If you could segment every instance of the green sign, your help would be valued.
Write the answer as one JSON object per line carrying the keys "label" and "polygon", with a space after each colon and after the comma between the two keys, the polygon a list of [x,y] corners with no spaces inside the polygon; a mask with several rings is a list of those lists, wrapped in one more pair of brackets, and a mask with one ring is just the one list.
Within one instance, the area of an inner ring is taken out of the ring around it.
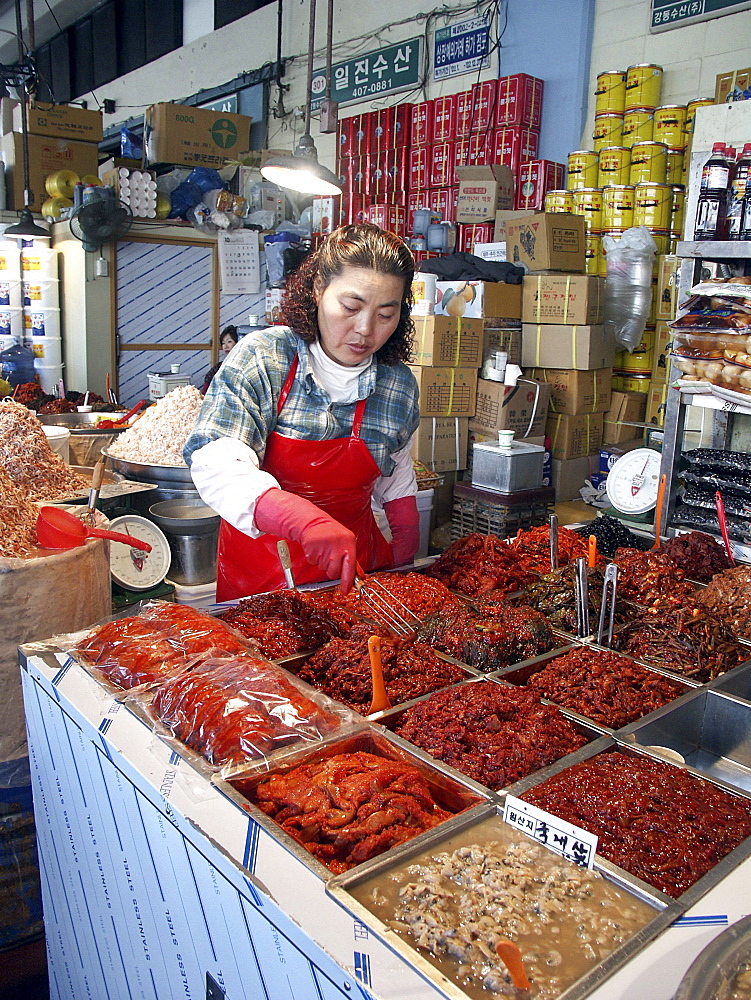
{"label": "green sign", "polygon": [[657,32],[699,21],[708,20],[727,14],[735,13],[751,7],[751,0],[684,0],[680,3],[675,0],[651,0],[650,32]]}
{"label": "green sign", "polygon": [[[361,55],[332,66],[332,82],[330,98],[339,104],[350,104],[402,90],[413,89],[419,84],[420,72],[421,38],[417,37],[392,46]],[[314,72],[311,88],[311,110],[318,110],[327,94],[327,81],[325,68]]]}

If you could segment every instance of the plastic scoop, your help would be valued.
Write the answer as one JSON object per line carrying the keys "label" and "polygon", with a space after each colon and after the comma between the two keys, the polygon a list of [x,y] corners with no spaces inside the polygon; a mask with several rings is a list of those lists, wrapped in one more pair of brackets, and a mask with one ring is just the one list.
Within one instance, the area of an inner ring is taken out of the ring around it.
{"label": "plastic scoop", "polygon": [[387,695],[383,675],[381,652],[381,640],[379,636],[373,635],[368,640],[368,650],[370,658],[371,674],[373,695],[368,712],[370,714],[388,709],[392,707],[391,703]]}
{"label": "plastic scoop", "polygon": [[81,546],[87,537],[97,537],[119,542],[147,552],[151,552],[151,545],[133,536],[92,527],[87,525],[77,517],[58,507],[44,506],[40,508],[36,524],[37,539],[42,547],[52,549],[67,549]]}
{"label": "plastic scoop", "polygon": [[511,941],[506,939],[502,939],[497,942],[494,949],[507,968],[513,984],[517,989],[529,990],[531,986],[525,971],[520,950],[516,944]]}
{"label": "plastic scoop", "polygon": [[588,535],[588,549],[587,564],[588,568],[596,568],[597,552],[597,537],[593,534]]}
{"label": "plastic scoop", "polygon": [[655,541],[651,549],[659,549],[661,545],[661,531],[662,511],[663,503],[667,482],[667,474],[663,473],[660,478],[658,489],[657,502],[655,512]]}
{"label": "plastic scoop", "polygon": [[717,491],[715,495],[716,507],[720,529],[727,555],[731,565],[735,566],[735,562],[727,524],[727,520],[722,492]]}

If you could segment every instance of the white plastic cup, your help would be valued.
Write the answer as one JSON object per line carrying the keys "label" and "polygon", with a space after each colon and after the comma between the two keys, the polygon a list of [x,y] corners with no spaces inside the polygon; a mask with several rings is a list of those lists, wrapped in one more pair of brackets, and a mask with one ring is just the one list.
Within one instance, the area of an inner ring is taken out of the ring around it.
{"label": "white plastic cup", "polygon": [[503,449],[511,449],[515,434],[514,430],[508,430],[504,429],[498,431],[499,446]]}
{"label": "white plastic cup", "polygon": [[70,431],[66,428],[54,425],[43,425],[43,431],[52,450],[62,457],[65,462],[69,464],[69,451]]}

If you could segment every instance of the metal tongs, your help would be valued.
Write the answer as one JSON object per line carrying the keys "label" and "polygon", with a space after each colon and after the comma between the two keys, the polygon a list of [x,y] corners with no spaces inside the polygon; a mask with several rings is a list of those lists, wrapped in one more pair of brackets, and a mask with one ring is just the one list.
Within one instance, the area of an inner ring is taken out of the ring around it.
{"label": "metal tongs", "polygon": [[552,572],[558,568],[558,517],[555,513],[549,515],[549,532],[550,554],[550,568]]}
{"label": "metal tongs", "polygon": [[358,561],[356,568],[355,587],[365,607],[374,620],[385,626],[398,635],[406,637],[414,634],[421,624],[421,619],[379,580],[367,576]]}
{"label": "metal tongs", "polygon": [[583,557],[578,557],[575,563],[575,584],[577,636],[581,638],[590,634],[589,598],[587,570],[587,560]]}
{"label": "metal tongs", "polygon": [[[604,576],[601,605],[597,635],[597,643],[608,648],[612,646],[613,631],[617,592],[618,567],[616,563],[612,562],[607,565]],[[607,621],[607,641],[604,641],[606,619]]]}
{"label": "metal tongs", "polygon": [[296,590],[295,582],[292,570],[292,563],[291,556],[287,540],[281,539],[277,541],[277,550],[279,558],[284,574],[287,587],[291,590]]}

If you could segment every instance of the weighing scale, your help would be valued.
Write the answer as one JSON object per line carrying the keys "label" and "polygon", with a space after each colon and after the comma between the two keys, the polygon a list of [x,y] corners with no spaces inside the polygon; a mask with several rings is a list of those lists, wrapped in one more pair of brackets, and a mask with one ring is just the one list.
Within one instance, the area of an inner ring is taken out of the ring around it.
{"label": "weighing scale", "polygon": [[113,606],[117,609],[146,599],[164,597],[174,592],[174,587],[163,582],[170,566],[171,554],[166,537],[159,527],[145,517],[134,514],[126,514],[112,520],[109,526],[111,530],[126,533],[150,544],[152,548],[148,553],[123,544],[112,543],[110,547],[110,566],[113,585]]}
{"label": "weighing scale", "polygon": [[612,506],[612,514],[626,520],[630,520],[638,523],[653,522],[652,512],[656,506],[659,486],[661,462],[661,453],[651,448],[640,448],[626,453],[616,460],[609,472],[606,481],[606,494]]}

